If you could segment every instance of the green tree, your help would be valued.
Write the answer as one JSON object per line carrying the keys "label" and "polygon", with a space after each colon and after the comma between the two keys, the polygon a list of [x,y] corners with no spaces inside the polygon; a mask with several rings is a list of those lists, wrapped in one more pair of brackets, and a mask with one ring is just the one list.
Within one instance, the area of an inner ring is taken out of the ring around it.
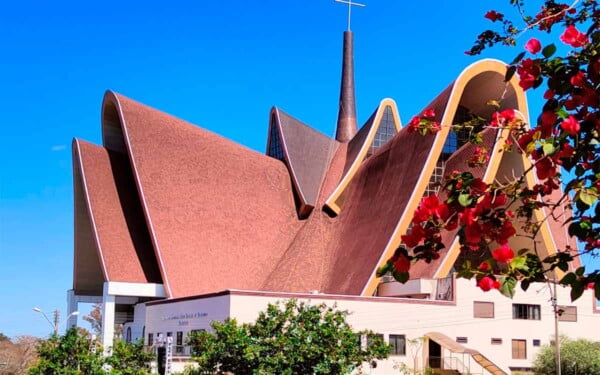
{"label": "green tree", "polygon": [[[344,374],[372,360],[387,358],[391,347],[384,343],[381,337],[367,331],[355,333],[346,320],[348,313],[323,304],[311,305],[293,300],[283,303],[271,304],[262,312],[254,323],[239,325],[235,319],[228,319],[223,322],[212,322],[214,333],[200,332],[190,336],[190,343],[195,353],[194,359],[198,365],[197,373],[219,373],[230,372],[236,375],[257,374]],[[368,345],[361,347],[361,335],[369,335]]]}
{"label": "green tree", "polygon": [[116,340],[112,350],[112,355],[106,358],[106,363],[111,367],[110,374],[113,375],[147,375],[151,373],[151,363],[154,358],[154,354],[144,350],[144,345],[142,340],[139,340],[135,343],[130,343],[120,340]]}
{"label": "green tree", "polygon": [[39,358],[37,362],[29,370],[28,375],[104,375],[102,368],[103,364],[102,351],[97,342],[93,341],[87,337],[80,334],[76,328],[71,328],[66,332],[64,336],[53,336],[47,340],[42,340],[38,343],[37,350]]}
{"label": "green tree", "polygon": [[[583,339],[571,340],[561,336],[561,369],[563,375],[600,375],[600,342],[594,342]],[[556,374],[555,347],[546,345],[542,347],[534,362],[534,373],[538,375],[552,375]]]}

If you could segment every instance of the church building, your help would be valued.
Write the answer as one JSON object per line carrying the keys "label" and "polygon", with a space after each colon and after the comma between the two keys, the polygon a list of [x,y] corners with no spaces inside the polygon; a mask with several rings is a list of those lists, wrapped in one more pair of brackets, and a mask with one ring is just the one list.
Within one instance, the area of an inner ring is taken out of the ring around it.
{"label": "church building", "polygon": [[[242,322],[253,321],[268,303],[291,298],[318,303],[334,303],[352,313],[348,319],[356,330],[372,329],[393,345],[392,356],[369,370],[374,374],[399,374],[400,366],[437,369],[438,373],[504,374],[530,368],[536,352],[553,339],[554,315],[549,299],[550,285],[532,285],[526,293],[519,290],[512,301],[495,291],[484,293],[470,280],[455,279],[454,272],[463,261],[456,233],[446,233],[440,259],[412,265],[411,278],[405,285],[375,273],[401,244],[401,237],[409,230],[413,213],[424,196],[435,193],[444,174],[454,170],[468,170],[488,183],[522,174],[530,162],[517,152],[503,152],[507,136],[506,129],[487,129],[482,138],[491,155],[487,167],[469,167],[466,162],[476,147],[443,125],[439,132],[423,136],[403,126],[395,101],[383,98],[363,125],[357,123],[354,83],[353,33],[346,30],[343,37],[342,77],[335,139],[328,136],[277,107],[271,108],[264,154],[114,92],[106,91],[101,107],[102,146],[77,139],[73,140],[74,211],[74,259],[73,288],[68,291],[69,312],[77,310],[78,303],[102,302],[103,331],[101,340],[105,348],[112,347],[115,324],[124,324],[123,340],[143,339],[148,346],[159,349],[167,336],[174,341],[173,368],[182,368],[191,358],[185,339],[192,330],[209,329],[211,321],[233,317]],[[436,121],[444,125],[459,123],[468,112],[489,118],[494,109],[486,104],[489,99],[502,97],[500,110],[512,108],[529,123],[526,97],[516,77],[504,83],[506,64],[487,58],[468,67],[422,110],[434,109]],[[572,304],[565,289],[558,288],[558,302],[565,313],[559,317],[561,334],[599,340],[600,315],[590,290]],[[568,245],[576,247],[559,221],[545,221],[538,237],[542,254],[552,254]],[[510,241],[513,248],[526,247],[524,240],[516,237]]]}

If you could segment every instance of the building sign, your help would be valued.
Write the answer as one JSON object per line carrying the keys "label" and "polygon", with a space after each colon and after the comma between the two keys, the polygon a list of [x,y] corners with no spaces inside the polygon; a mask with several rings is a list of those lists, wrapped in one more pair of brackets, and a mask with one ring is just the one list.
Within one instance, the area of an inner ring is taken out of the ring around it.
{"label": "building sign", "polygon": [[185,313],[169,315],[166,315],[162,317],[162,321],[175,320],[182,320],[197,319],[206,317],[209,314],[202,312],[196,312],[192,313]]}

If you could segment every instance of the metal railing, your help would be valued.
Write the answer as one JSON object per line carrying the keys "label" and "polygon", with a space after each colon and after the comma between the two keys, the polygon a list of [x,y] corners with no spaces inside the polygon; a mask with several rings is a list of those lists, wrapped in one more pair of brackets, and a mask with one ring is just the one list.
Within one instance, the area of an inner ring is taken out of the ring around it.
{"label": "metal railing", "polygon": [[429,366],[435,369],[450,370],[455,371],[462,375],[485,375],[481,372],[474,372],[457,357],[429,357]]}

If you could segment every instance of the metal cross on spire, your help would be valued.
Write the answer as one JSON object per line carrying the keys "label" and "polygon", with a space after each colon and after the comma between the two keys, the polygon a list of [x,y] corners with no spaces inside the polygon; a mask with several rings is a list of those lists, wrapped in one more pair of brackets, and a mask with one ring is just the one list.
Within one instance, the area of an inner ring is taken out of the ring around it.
{"label": "metal cross on spire", "polygon": [[364,7],[367,5],[363,4],[354,2],[351,0],[335,0],[335,2],[346,4],[348,5],[348,22],[347,31],[351,31],[351,10],[352,6]]}

